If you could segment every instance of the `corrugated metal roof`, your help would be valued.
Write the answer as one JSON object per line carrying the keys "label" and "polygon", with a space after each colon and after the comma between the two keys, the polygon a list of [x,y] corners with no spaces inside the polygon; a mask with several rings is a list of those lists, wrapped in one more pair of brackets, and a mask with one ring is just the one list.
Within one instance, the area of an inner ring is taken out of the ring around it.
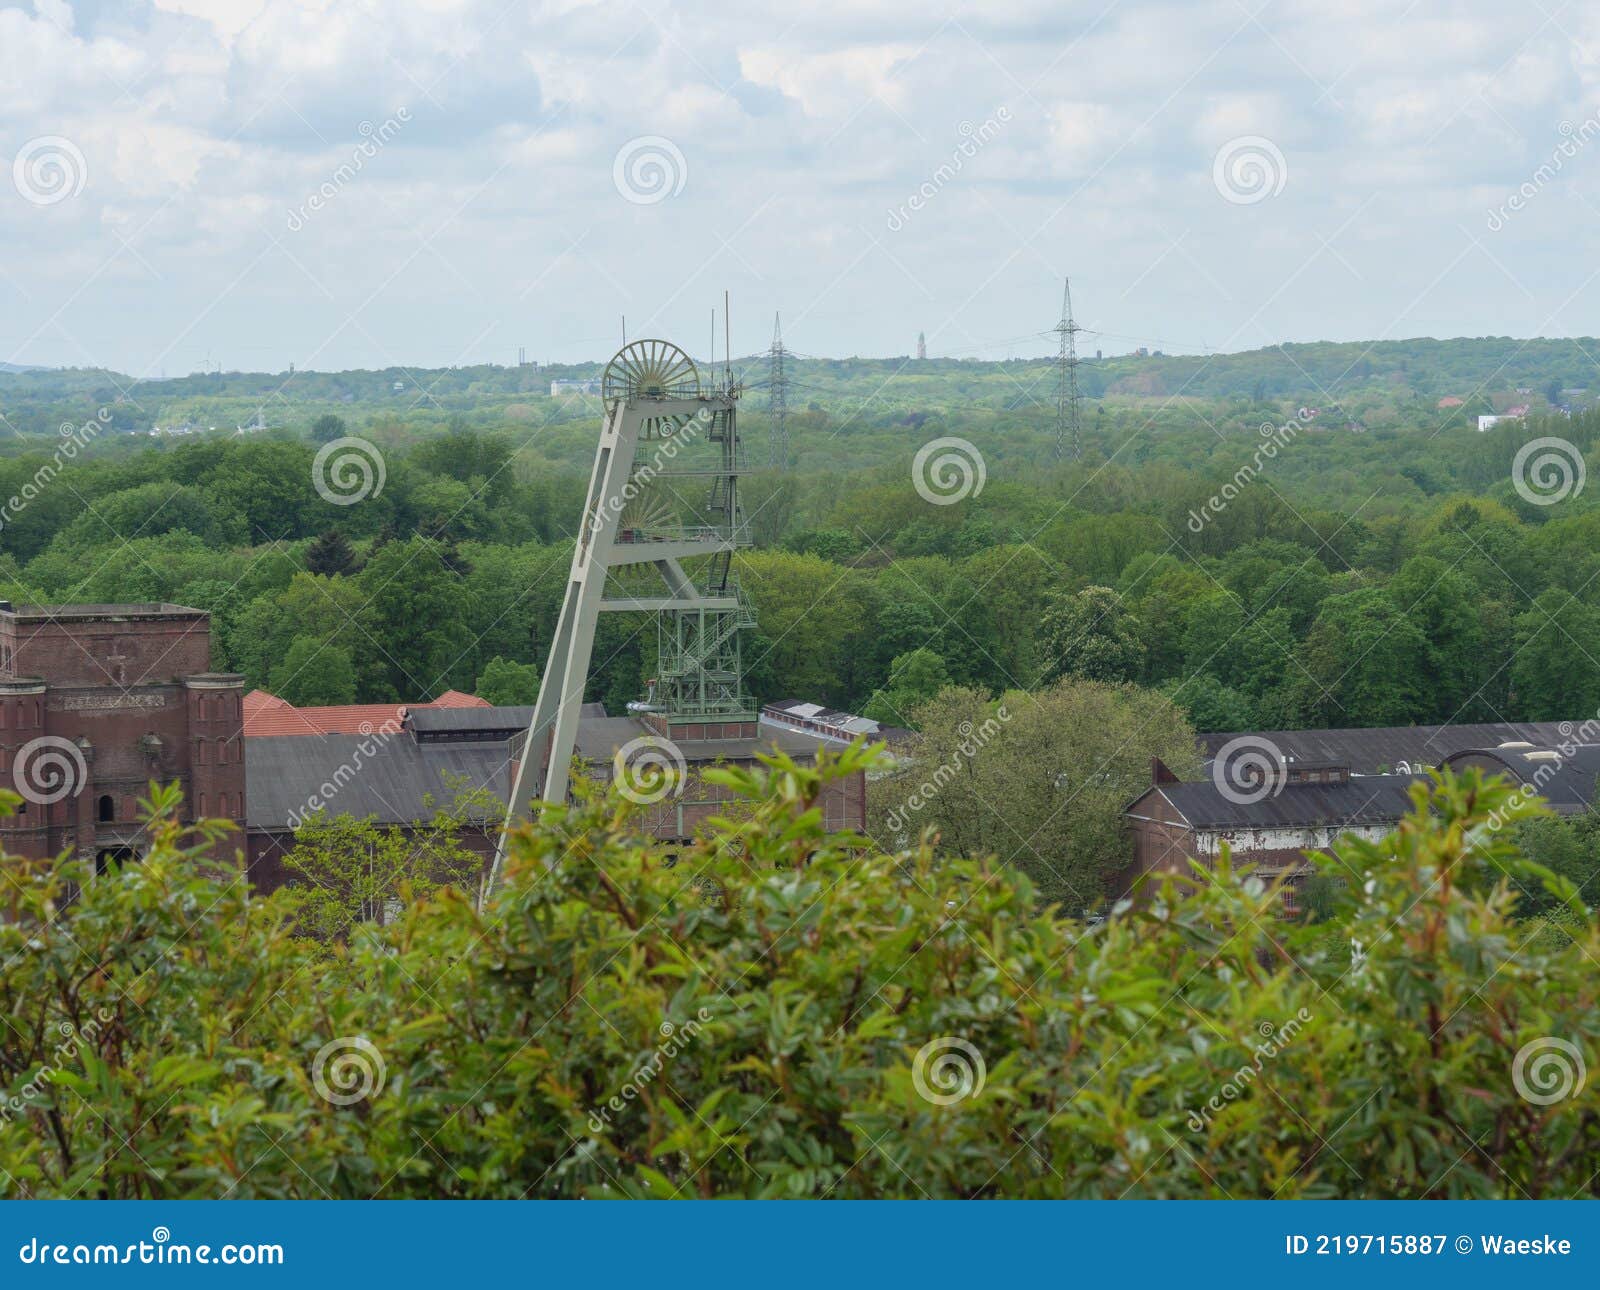
{"label": "corrugated metal roof", "polygon": [[357,818],[374,817],[379,824],[403,824],[429,817],[454,797],[445,775],[463,778],[469,787],[491,789],[502,801],[509,800],[512,763],[507,742],[420,744],[405,732],[388,738],[341,734],[318,736],[261,736],[249,741],[246,759],[247,827],[282,832],[321,805],[330,815],[347,813]]}
{"label": "corrugated metal roof", "polygon": [[1355,774],[1366,776],[1395,771],[1403,766],[1414,770],[1441,764],[1447,756],[1470,749],[1490,748],[1507,741],[1528,741],[1537,745],[1551,745],[1570,738],[1576,724],[1571,722],[1523,722],[1312,730],[1204,733],[1198,737],[1204,758],[1211,759],[1228,741],[1248,736],[1258,748],[1264,740],[1293,763],[1348,766]]}
{"label": "corrugated metal roof", "polygon": [[1567,745],[1560,749],[1546,747],[1470,749],[1453,755],[1449,764],[1453,766],[1482,762],[1501,767],[1517,783],[1530,785],[1558,811],[1585,810],[1595,801],[1600,770],[1600,745]]}
{"label": "corrugated metal roof", "polygon": [[535,709],[533,705],[460,708],[416,707],[409,709],[407,719],[409,725],[421,734],[437,734],[451,732],[476,733],[507,730],[519,734],[526,730],[532,720]]}
{"label": "corrugated metal roof", "polygon": [[[829,744],[821,737],[781,727],[766,726],[757,738],[678,741],[677,746],[687,762],[750,759],[758,753],[767,753],[776,750],[809,757]],[[580,721],[576,752],[593,764],[609,763],[619,749],[632,740],[656,737],[653,731],[634,718],[617,717]]]}
{"label": "corrugated metal roof", "polygon": [[1154,787],[1196,830],[1338,825],[1381,825],[1396,822],[1410,809],[1408,790],[1418,777],[1411,775],[1374,775],[1352,779],[1344,783],[1287,784],[1257,801],[1237,801],[1238,792],[1227,795],[1211,780],[1165,784]]}
{"label": "corrugated metal roof", "polygon": [[[509,800],[516,741],[419,742],[408,729],[391,736],[340,734],[252,737],[246,749],[247,826],[252,830],[285,831],[320,805],[331,815],[346,813],[358,818],[373,817],[379,824],[404,824],[428,816],[453,798],[444,776],[463,777],[468,786],[489,788],[502,801]],[[757,753],[778,750],[810,758],[828,742],[798,731],[769,728],[758,738],[680,742],[679,747],[690,764],[716,760],[748,760]],[[630,718],[587,718],[580,720],[576,753],[593,764],[606,766],[625,743],[652,735],[650,729]]]}

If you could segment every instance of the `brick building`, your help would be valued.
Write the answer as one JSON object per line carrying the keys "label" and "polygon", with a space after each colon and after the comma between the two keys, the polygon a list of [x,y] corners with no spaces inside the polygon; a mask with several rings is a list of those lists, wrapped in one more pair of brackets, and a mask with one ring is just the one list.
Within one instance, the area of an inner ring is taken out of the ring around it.
{"label": "brick building", "polygon": [[[23,798],[17,813],[0,823],[5,847],[10,853],[41,858],[67,850],[104,862],[139,854],[144,844],[137,805],[152,781],[183,786],[183,820],[205,817],[233,820],[242,831],[245,816],[242,723],[243,677],[211,671],[209,614],[167,603],[31,606],[0,601],[0,782]],[[222,845],[231,852],[243,843],[238,837]]]}
{"label": "brick building", "polygon": [[[380,724],[349,732],[335,709],[320,710],[329,733],[313,732],[296,723],[292,733],[256,735],[246,726],[249,775],[248,854],[250,880],[258,889],[271,890],[285,883],[284,857],[294,844],[294,829],[315,810],[370,819],[379,826],[404,829],[450,805],[455,791],[482,789],[507,802],[533,708],[437,702],[403,707]],[[814,758],[828,743],[818,736],[786,729],[741,730],[718,738],[686,738],[680,730],[674,744],[686,775],[680,789],[642,804],[634,826],[668,848],[688,840],[709,817],[725,812],[731,795],[718,785],[707,783],[700,772],[715,765],[752,767],[758,753],[780,750],[801,759]],[[664,740],[655,724],[632,717],[608,717],[600,704],[584,704],[575,751],[586,773],[602,783],[611,782],[619,756],[651,739]],[[865,828],[865,776],[857,774],[829,785],[818,804],[828,829]],[[497,835],[494,824],[469,825],[462,830],[462,844],[491,860]]]}
{"label": "brick building", "polygon": [[1153,763],[1152,786],[1126,808],[1125,818],[1132,841],[1133,859],[1114,885],[1125,892],[1144,874],[1188,872],[1192,861],[1210,865],[1226,843],[1237,863],[1250,864],[1266,878],[1285,876],[1295,882],[1311,871],[1306,852],[1330,852],[1337,838],[1349,834],[1376,841],[1390,831],[1409,808],[1413,774],[1352,776],[1347,766],[1285,765],[1273,776],[1246,787],[1210,779],[1181,783],[1159,759]]}
{"label": "brick building", "polygon": [[[9,854],[41,858],[69,851],[105,863],[140,855],[146,846],[138,805],[152,782],[182,785],[184,823],[200,818],[232,820],[239,831],[217,845],[221,855],[246,854],[252,884],[269,891],[284,882],[282,860],[299,822],[318,808],[404,829],[450,803],[453,789],[485,789],[506,801],[533,709],[490,707],[477,697],[449,692],[430,703],[297,708],[261,691],[246,695],[241,675],[211,672],[210,614],[170,603],[17,607],[0,600],[0,783],[23,798],[17,814],[0,822],[0,843]],[[834,742],[818,734],[748,722],[736,729],[680,731],[682,758],[692,773],[712,764],[751,765],[758,753],[776,749],[807,758]],[[681,842],[725,803],[726,793],[691,774],[692,785],[643,812],[639,826],[665,844]],[[620,749],[658,732],[641,719],[608,717],[598,704],[585,705],[577,749],[590,771],[606,781]],[[865,783],[859,775],[830,785],[820,805],[829,828],[864,827]],[[496,829],[487,823],[466,829],[466,843],[489,859]]]}

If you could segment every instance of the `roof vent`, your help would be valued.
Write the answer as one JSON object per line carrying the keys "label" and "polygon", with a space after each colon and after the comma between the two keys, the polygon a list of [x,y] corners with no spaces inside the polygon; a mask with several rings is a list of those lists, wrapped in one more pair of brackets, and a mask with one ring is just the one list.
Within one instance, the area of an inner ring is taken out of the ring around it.
{"label": "roof vent", "polygon": [[1501,749],[1508,749],[1531,748],[1535,745],[1528,741],[1504,741],[1496,746]]}
{"label": "roof vent", "polygon": [[1551,762],[1558,763],[1562,761],[1562,756],[1558,751],[1549,749],[1538,749],[1524,753],[1524,759],[1531,762]]}

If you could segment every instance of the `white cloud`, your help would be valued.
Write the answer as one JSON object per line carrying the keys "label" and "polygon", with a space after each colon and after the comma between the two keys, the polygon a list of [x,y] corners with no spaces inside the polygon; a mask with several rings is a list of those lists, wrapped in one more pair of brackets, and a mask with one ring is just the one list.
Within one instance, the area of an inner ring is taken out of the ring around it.
{"label": "white cloud", "polygon": [[[1207,338],[1363,334],[1455,309],[1463,334],[1509,330],[1494,296],[1446,273],[1494,193],[1511,192],[1574,123],[1600,109],[1600,15],[1566,9],[1559,22],[1488,0],[1425,0],[1399,12],[1381,0],[1292,0],[1264,9],[1139,0],[1076,12],[1046,0],[969,10],[908,0],[825,0],[804,10],[764,0],[736,9],[704,0],[637,6],[625,0],[366,0],[114,0],[90,7],[43,0],[0,10],[0,160],[38,136],[63,135],[84,153],[90,179],[79,196],[42,209],[14,194],[0,168],[0,360],[82,363],[86,346],[111,366],[197,363],[208,346],[332,366],[479,357],[584,357],[606,348],[618,313],[700,337],[708,304],[730,286],[757,348],[780,306],[804,352],[905,352],[915,331],[979,341],[1052,321],[1059,273],[1073,271],[1083,314],[1122,336],[1181,337],[1195,298],[1208,298]],[[1583,153],[1539,199],[1540,210],[1489,244],[1498,260],[1554,311],[1589,249],[1600,159]],[[1283,149],[1290,175],[1281,195],[1246,209],[1222,200],[1211,183],[1212,156],[1223,140],[1259,133]],[[670,201],[638,206],[615,191],[611,160],[628,138],[665,134],[688,160],[689,182]],[[284,222],[383,121],[405,108],[410,119],[296,234]],[[947,164],[964,133],[1005,107],[1011,119],[953,174]],[[935,195],[896,232],[885,218],[944,166]],[[1359,283],[1321,245],[1326,236],[1361,275]],[[257,260],[223,305],[206,307]],[[1476,252],[1455,273],[1478,275]]]}
{"label": "white cloud", "polygon": [[799,104],[806,115],[815,118],[849,116],[866,100],[877,100],[901,110],[907,103],[907,87],[894,75],[918,47],[907,42],[857,47],[797,57],[791,48],[753,47],[740,51],[739,66],[745,78],[754,84],[774,87]]}

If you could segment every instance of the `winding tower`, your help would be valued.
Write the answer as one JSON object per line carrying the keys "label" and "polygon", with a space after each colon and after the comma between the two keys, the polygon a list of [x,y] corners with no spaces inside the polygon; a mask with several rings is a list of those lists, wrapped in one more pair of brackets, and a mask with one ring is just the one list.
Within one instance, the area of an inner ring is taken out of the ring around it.
{"label": "winding tower", "polygon": [[512,791],[510,821],[528,818],[536,798],[556,803],[566,798],[598,618],[601,611],[654,614],[658,640],[656,669],[642,700],[629,704],[629,713],[662,739],[680,742],[756,737],[758,714],[744,683],[740,635],[756,622],[733,571],[733,552],[749,542],[739,503],[738,480],[748,469],[736,421],[740,388],[730,374],[704,384],[694,362],[679,348],[662,340],[638,340],[618,351],[605,370],[600,387],[605,413],[563,605]]}

